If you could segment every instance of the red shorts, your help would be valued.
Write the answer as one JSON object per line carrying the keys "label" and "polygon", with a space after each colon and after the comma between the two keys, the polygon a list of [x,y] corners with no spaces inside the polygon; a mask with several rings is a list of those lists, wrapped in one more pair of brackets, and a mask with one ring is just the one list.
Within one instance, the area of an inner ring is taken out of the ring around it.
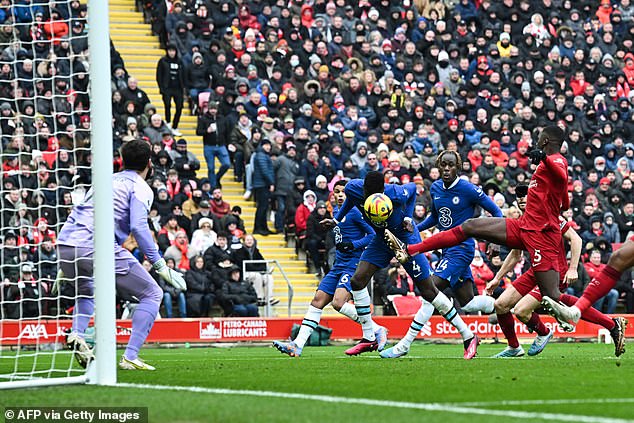
{"label": "red shorts", "polygon": [[[512,285],[518,292],[522,297],[530,295],[536,299],[536,300],[541,302],[542,298],[542,295],[539,288],[532,268],[530,270],[523,274],[514,281]],[[560,280],[559,289],[562,293],[567,287],[567,285],[563,283],[563,276]]]}
{"label": "red shorts", "polygon": [[533,271],[539,271],[543,272],[551,270],[559,271],[558,261],[561,245],[561,232],[558,230],[533,231],[525,230],[520,227],[519,219],[506,219],[506,245],[511,248],[525,250],[529,252]]}

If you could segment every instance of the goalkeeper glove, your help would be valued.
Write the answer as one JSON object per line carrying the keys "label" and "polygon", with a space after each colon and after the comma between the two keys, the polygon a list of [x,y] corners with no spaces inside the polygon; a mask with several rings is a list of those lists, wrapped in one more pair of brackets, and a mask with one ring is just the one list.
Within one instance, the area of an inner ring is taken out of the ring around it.
{"label": "goalkeeper glove", "polygon": [[354,251],[354,246],[352,242],[342,242],[336,245],[336,249],[341,252],[349,252]]}
{"label": "goalkeeper glove", "polygon": [[166,263],[165,259],[161,258],[161,259],[154,263],[153,267],[161,277],[164,281],[170,284],[174,287],[183,291],[186,291],[187,289],[185,281],[182,275],[178,272],[168,267]]}
{"label": "goalkeeper glove", "polygon": [[546,158],[546,154],[543,150],[536,148],[528,153],[528,155],[532,163],[533,164],[537,166],[538,165]]}

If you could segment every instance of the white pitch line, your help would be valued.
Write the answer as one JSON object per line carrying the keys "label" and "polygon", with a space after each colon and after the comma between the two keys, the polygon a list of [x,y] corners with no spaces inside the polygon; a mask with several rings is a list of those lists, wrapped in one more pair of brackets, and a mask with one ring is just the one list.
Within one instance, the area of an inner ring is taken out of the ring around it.
{"label": "white pitch line", "polygon": [[634,403],[634,398],[589,398],[587,399],[565,399],[543,400],[508,400],[485,402],[466,402],[447,403],[445,404],[450,405],[482,407],[495,406],[518,405],[564,405],[568,404],[572,405],[577,404],[596,404],[619,403]]}
{"label": "white pitch line", "polygon": [[507,410],[500,410],[477,408],[471,408],[459,405],[434,403],[419,403],[381,400],[362,398],[355,398],[321,395],[317,395],[268,391],[240,390],[186,386],[173,386],[125,383],[119,383],[116,387],[173,391],[180,391],[224,395],[234,395],[305,400],[333,403],[361,405],[407,409],[415,409],[436,412],[443,412],[470,415],[479,415],[516,418],[532,420],[537,419],[584,423],[634,423],[634,420],[631,420],[594,416],[534,412]]}

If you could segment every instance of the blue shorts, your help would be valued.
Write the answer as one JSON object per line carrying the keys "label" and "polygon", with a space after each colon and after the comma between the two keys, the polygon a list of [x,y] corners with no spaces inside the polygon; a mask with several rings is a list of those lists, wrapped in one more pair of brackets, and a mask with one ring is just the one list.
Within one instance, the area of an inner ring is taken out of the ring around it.
{"label": "blue shorts", "polygon": [[[377,234],[366,248],[361,257],[361,261],[366,261],[382,269],[388,266],[394,254],[383,239],[383,237]],[[403,266],[414,281],[421,281],[427,279],[430,275],[430,269],[428,260],[424,254],[418,254],[405,264]],[[402,241],[408,244],[416,244],[421,242],[420,233],[416,231]]]}
{"label": "blue shorts", "polygon": [[458,289],[467,281],[473,280],[470,265],[474,257],[474,249],[473,245],[460,244],[460,245],[443,250],[442,257],[433,271],[434,275],[449,282],[452,289]]}
{"label": "blue shorts", "polygon": [[319,284],[317,289],[333,296],[336,290],[342,288],[350,292],[352,291],[351,284],[351,279],[357,267],[345,266],[338,267],[336,264],[324,277]]}

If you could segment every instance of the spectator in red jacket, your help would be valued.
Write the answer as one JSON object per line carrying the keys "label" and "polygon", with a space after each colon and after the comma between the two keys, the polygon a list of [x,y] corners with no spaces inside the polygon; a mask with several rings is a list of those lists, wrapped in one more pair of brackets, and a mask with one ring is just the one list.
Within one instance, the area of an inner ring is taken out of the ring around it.
{"label": "spectator in red jacket", "polygon": [[529,158],[527,154],[529,146],[527,141],[522,140],[518,142],[516,151],[512,153],[510,157],[516,158],[518,162],[519,167],[525,170],[529,170]]}
{"label": "spectator in red jacket", "polygon": [[575,96],[584,96],[586,88],[589,84],[585,79],[585,75],[583,70],[578,70],[575,74],[575,76],[571,79],[570,84],[570,88],[572,89]]}
{"label": "spectator in red jacket", "polygon": [[48,227],[48,222],[46,218],[42,217],[35,221],[32,235],[34,244],[39,244],[47,238],[49,238],[54,245],[57,237],[56,236],[55,232]]}
{"label": "spectator in red jacket", "polygon": [[584,267],[586,271],[592,280],[596,276],[602,271],[606,264],[601,263],[601,254],[599,250],[593,249],[590,254],[589,259],[585,264],[584,262]]}
{"label": "spectator in red jacket", "polygon": [[494,274],[484,261],[479,252],[480,251],[476,251],[474,258],[470,266],[472,272],[473,278],[477,288],[479,294],[484,295],[484,290],[488,281],[493,280]]}
{"label": "spectator in red jacket", "polygon": [[223,200],[222,194],[222,190],[219,188],[215,188],[212,192],[212,201],[210,202],[211,212],[219,219],[223,217],[229,213],[231,209],[231,207],[229,203]]}
{"label": "spectator in red jacket", "polygon": [[496,166],[506,167],[509,159],[508,154],[501,150],[499,141],[495,140],[491,142],[489,150],[489,154],[492,156]]}
{"label": "spectator in red jacket", "polygon": [[68,25],[62,18],[59,11],[56,9],[52,9],[50,15],[50,19],[46,22],[44,26],[44,30],[47,34],[48,38],[52,40],[54,45],[58,45],[62,37],[69,35],[69,29]]}
{"label": "spectator in red jacket", "polygon": [[310,214],[315,208],[316,204],[316,194],[311,190],[307,190],[303,195],[303,203],[299,205],[296,211],[295,218],[295,225],[296,233],[299,235],[303,234],[306,230],[307,226],[307,221]]}

